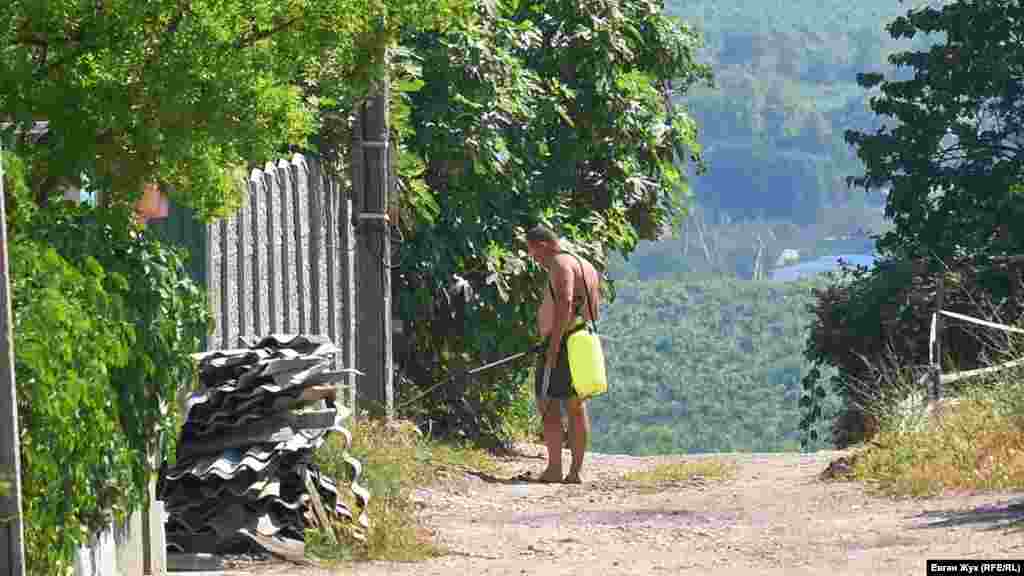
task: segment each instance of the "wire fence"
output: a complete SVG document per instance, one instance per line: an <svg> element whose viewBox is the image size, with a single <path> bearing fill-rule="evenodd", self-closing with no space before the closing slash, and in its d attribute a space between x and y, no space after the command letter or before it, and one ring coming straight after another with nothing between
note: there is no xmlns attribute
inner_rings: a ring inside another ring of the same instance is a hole
<svg viewBox="0 0 1024 576"><path fill-rule="evenodd" d="M932 314L929 343L929 364L933 369L921 379L931 378L934 386L937 380L938 386L933 388L933 397L937 399L941 398L943 386L967 378L988 374L1015 367L1024 365L1024 358L1009 361L993 366L964 371L957 371L949 373L941 373L938 354L939 350L937 344L939 336L939 317L943 316L990 328L998 329L1007 332L1024 334L1024 329L989 321L958 313L940 309Z"/></svg>

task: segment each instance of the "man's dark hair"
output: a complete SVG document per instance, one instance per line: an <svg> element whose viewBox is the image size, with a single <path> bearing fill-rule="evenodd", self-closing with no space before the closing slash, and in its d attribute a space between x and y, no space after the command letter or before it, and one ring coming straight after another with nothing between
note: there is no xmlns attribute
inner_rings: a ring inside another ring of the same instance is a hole
<svg viewBox="0 0 1024 576"><path fill-rule="evenodd" d="M526 240L532 242L539 242L548 241L558 243L559 239L558 235L551 229L543 225L537 225L526 232Z"/></svg>

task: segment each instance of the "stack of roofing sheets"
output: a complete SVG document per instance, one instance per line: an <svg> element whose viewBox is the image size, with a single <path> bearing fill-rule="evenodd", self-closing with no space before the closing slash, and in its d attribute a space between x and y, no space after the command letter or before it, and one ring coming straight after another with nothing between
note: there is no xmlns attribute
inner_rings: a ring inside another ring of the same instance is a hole
<svg viewBox="0 0 1024 576"><path fill-rule="evenodd" d="M164 501L167 512L166 533L168 551L215 554L266 551L287 557L302 556L304 528L316 523L318 509L358 522L363 529L369 524L364 511L369 495L356 481L361 471L358 460L345 456L353 479L350 488L361 511L355 518L334 482L320 474L311 457L330 431L339 432L350 442L350 434L340 425L351 411L334 403L336 385L346 371L328 372L329 355L338 351L325 337L272 335L245 348L215 351L197 355L199 387L186 401L184 422L178 444L176 463L161 472L158 498Z"/></svg>

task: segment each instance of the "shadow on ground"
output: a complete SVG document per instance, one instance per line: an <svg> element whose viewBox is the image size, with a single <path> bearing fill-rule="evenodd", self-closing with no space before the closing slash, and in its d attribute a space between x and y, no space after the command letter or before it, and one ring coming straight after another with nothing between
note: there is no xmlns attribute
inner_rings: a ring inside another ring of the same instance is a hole
<svg viewBox="0 0 1024 576"><path fill-rule="evenodd" d="M509 477L500 477L485 472L472 470L465 470L465 473L476 477L487 483L494 484L512 485L533 484L561 484L558 482L548 482L539 480L535 475L525 472Z"/></svg>
<svg viewBox="0 0 1024 576"><path fill-rule="evenodd" d="M916 519L924 519L926 523L916 528L920 529L945 528L963 526L980 526L986 530L1000 530L1011 529L1024 531L1024 498L1013 501L979 507L969 510L942 510L926 511L912 517Z"/></svg>

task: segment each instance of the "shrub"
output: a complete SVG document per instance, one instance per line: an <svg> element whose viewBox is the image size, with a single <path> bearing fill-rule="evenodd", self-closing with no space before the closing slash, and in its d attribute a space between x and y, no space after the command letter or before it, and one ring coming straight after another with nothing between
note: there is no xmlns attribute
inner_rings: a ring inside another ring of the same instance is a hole
<svg viewBox="0 0 1024 576"><path fill-rule="evenodd" d="M497 466L486 452L461 445L432 440L421 435L410 422L396 421L388 424L380 420L360 420L352 426L352 444L348 452L362 464L363 474L358 481L371 492L368 509L370 530L364 543L353 539L340 545L328 544L329 540L311 529L307 535L307 544L311 554L323 560L380 560L413 561L436 555L439 551L429 532L420 525L411 496L413 489L431 484L441 477L444 469L470 468L477 471L494 472ZM315 454L315 460L324 474L338 480L339 491L353 510L356 506L346 488L351 479L349 465L345 462L346 442L343 436L335 433Z"/></svg>
<svg viewBox="0 0 1024 576"><path fill-rule="evenodd" d="M184 270L181 254L135 231L127 215L59 204L44 210L21 210L10 241L15 355L21 442L26 561L29 573L49 576L69 572L75 549L114 518L121 519L144 501L150 469L146 457L164 438L163 454L173 453L176 387L193 372L189 354L196 351L209 319L203 296Z"/></svg>
<svg viewBox="0 0 1024 576"><path fill-rule="evenodd" d="M117 398L112 392L111 369L127 365L135 329L119 317L118 303L104 285L124 280L107 276L93 259L79 270L46 245L23 240L10 245L16 364L16 381L21 438L22 491L27 567L30 574L61 574L69 570L74 551L90 531L109 523L109 513L124 513L126 503L138 501L140 493L131 480L131 465L134 459L117 417Z"/></svg>
<svg viewBox="0 0 1024 576"><path fill-rule="evenodd" d="M941 415L933 415L924 425L905 426L896 418L884 421L880 433L857 458L854 465L855 476L885 493L903 496L926 496L950 489L980 490L1008 490L1024 488L1024 418L1019 410L1024 401L1024 390L1017 379L1009 379L1005 375L994 385L975 385L965 391L959 402L942 410Z"/></svg>
<svg viewBox="0 0 1024 576"><path fill-rule="evenodd" d="M140 231L131 222L127 212L93 210L87 207L65 206L47 212L32 229L33 235L56 249L61 255L77 265L94 258L112 277L122 279L109 286L121 304L123 316L133 323L137 335L126 365L113 367L111 376L119 401L121 425L128 435L130 444L140 455L159 450L158 456L173 458L177 427L174 400L178 387L192 378L194 368L190 355L201 350L203 337L209 332L212 321L203 291L190 277L185 266L186 253ZM137 466L136 481L142 485L145 466Z"/></svg>
<svg viewBox="0 0 1024 576"><path fill-rule="evenodd" d="M876 428L874 412L885 409L878 402L898 401L905 396L902 390L889 388L920 378L928 365L930 325L939 269L944 271L944 309L1000 322L1005 311L1000 305L1009 293L1008 274L992 260L953 259L945 263L922 260L888 260L880 262L871 271L862 267L848 268L833 276L831 286L814 290L816 301L809 307L815 318L806 342L805 357L819 367L831 367L839 372L827 382L820 381L820 370L814 370L804 379L801 405L805 414L801 428L809 429L820 416L820 399L826 395L826 383L842 399L845 411L833 425L833 441L840 448L869 438ZM969 370L985 364L990 355L999 353L1001 333L989 330L980 339L977 331L948 322L941 336L942 363L946 370L954 366L961 370Z"/></svg>

